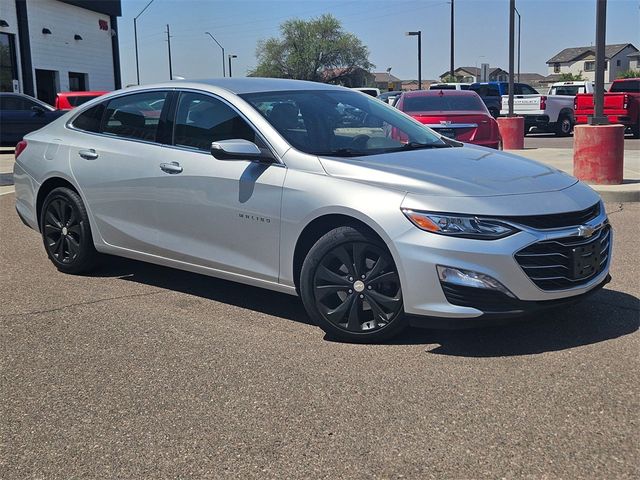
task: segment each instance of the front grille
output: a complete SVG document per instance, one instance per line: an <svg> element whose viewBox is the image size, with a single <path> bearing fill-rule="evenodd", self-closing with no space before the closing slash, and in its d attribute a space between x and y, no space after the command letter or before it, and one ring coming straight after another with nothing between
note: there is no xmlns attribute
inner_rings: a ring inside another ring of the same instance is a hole
<svg viewBox="0 0 640 480"><path fill-rule="evenodd" d="M568 237L535 243L517 252L515 256L516 260L528 277L542 290L564 290L584 285L604 271L610 257L611 233L610 225L606 225L590 238L578 237Z"/></svg>
<svg viewBox="0 0 640 480"><path fill-rule="evenodd" d="M594 205L584 210L557 214L542 215L522 216L509 216L491 217L516 223L537 229L551 229L575 226L584 224L600 215L600 201Z"/></svg>

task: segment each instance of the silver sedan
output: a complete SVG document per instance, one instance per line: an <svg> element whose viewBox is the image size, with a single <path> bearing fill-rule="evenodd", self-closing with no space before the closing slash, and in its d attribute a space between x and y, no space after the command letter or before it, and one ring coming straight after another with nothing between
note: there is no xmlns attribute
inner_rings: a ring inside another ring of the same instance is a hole
<svg viewBox="0 0 640 480"><path fill-rule="evenodd" d="M442 137L399 111L367 95L340 87L301 81L244 78L194 82L175 82L123 90L95 99L26 137L16 148L15 179L17 212L27 225L41 232L48 258L63 272L79 274L94 268L103 254L117 255L191 271L300 296L309 315L332 337L350 341L381 341L398 333L410 322L425 325L481 324L487 318L516 316L580 299L607 283L613 235L598 195L587 186L563 172L527 159Z"/></svg>

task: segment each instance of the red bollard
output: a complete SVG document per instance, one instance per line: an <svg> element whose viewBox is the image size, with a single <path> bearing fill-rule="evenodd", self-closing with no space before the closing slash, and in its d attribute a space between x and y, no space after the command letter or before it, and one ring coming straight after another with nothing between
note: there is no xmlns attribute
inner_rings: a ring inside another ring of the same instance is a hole
<svg viewBox="0 0 640 480"><path fill-rule="evenodd" d="M622 184L623 180L624 150L624 133L625 127L621 125L579 125L574 128L574 153L573 160L574 176L581 180L592 183L610 185Z"/></svg>
<svg viewBox="0 0 640 480"><path fill-rule="evenodd" d="M524 117L499 117L497 120L504 150L519 150L524 149Z"/></svg>

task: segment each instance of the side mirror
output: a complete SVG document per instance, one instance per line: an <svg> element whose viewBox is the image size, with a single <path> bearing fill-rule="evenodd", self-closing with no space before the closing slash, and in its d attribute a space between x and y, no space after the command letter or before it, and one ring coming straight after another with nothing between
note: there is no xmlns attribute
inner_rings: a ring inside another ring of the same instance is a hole
<svg viewBox="0 0 640 480"><path fill-rule="evenodd" d="M211 144L211 154L216 158L222 160L252 160L272 162L274 158L268 150L261 149L254 143L244 139L231 139L229 140L220 140Z"/></svg>
<svg viewBox="0 0 640 480"><path fill-rule="evenodd" d="M33 111L36 116L41 116L45 113L45 109L40 106L36 105L35 105L31 107L32 113Z"/></svg>

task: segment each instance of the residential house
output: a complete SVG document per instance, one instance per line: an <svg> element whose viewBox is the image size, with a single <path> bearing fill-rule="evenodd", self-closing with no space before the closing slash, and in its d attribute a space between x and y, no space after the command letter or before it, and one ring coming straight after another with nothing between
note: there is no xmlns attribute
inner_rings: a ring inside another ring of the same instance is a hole
<svg viewBox="0 0 640 480"><path fill-rule="evenodd" d="M371 72L359 67L353 68L342 68L326 69L321 72L321 77L323 82L339 85L352 88L359 87L368 87L373 86L374 76Z"/></svg>
<svg viewBox="0 0 640 480"><path fill-rule="evenodd" d="M639 50L634 52L627 55L629 59L629 70L639 71L640 69L640 54Z"/></svg>
<svg viewBox="0 0 640 480"><path fill-rule="evenodd" d="M470 83L480 81L481 69L478 67L459 67L453 71L457 82ZM508 72L498 67L489 67L489 76L488 81L508 81ZM450 71L445 71L440 77L440 81L445 81L450 75Z"/></svg>
<svg viewBox="0 0 640 480"><path fill-rule="evenodd" d="M595 81L595 46L588 46L584 47L576 47L566 48L551 58L547 62L549 74L567 74L582 75L583 79ZM631 57L629 55L639 51L638 49L630 43L624 44L614 44L605 46L605 83L611 82L623 71L629 70Z"/></svg>
<svg viewBox="0 0 640 480"><path fill-rule="evenodd" d="M374 81L375 87L379 89L381 92L392 91L397 91L401 90L402 86L402 80L387 72L374 72Z"/></svg>
<svg viewBox="0 0 640 480"><path fill-rule="evenodd" d="M400 90L405 91L414 91L419 89L417 80L401 80L401 86ZM422 79L422 89L427 90L432 83L436 83L436 80L430 79L426 80Z"/></svg>

